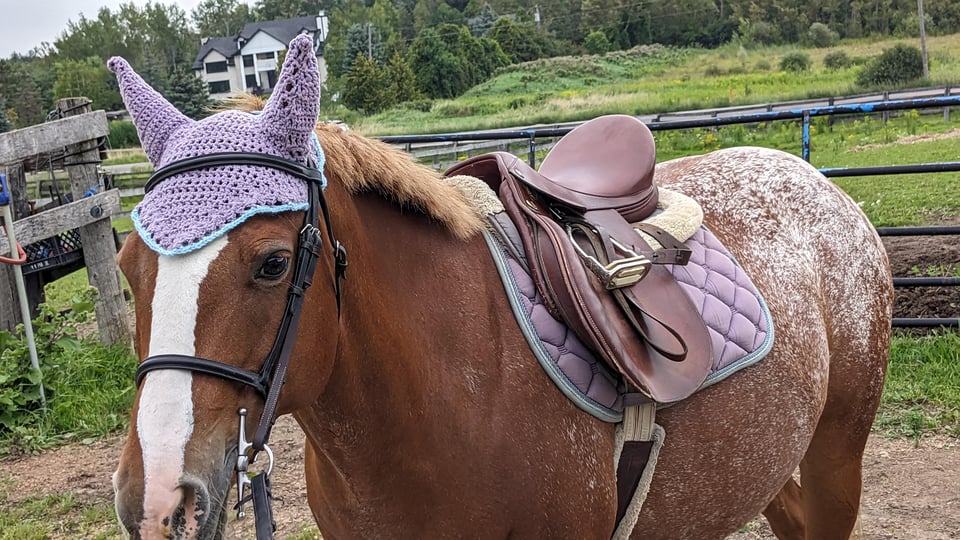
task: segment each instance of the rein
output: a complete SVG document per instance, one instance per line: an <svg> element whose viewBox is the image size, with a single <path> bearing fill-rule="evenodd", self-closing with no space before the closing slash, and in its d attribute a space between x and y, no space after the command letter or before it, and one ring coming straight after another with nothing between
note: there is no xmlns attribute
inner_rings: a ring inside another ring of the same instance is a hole
<svg viewBox="0 0 960 540"><path fill-rule="evenodd" d="M147 194L166 178L192 170L227 165L247 165L269 167L292 175L307 182L309 202L299 240L292 282L289 289L283 317L276 338L259 371L255 372L213 360L186 355L167 354L148 357L139 366L136 373L137 388L149 372L164 369L179 369L210 375L252 387L266 401L252 441L247 442L245 432L246 408L240 409L237 467L238 517L244 517L243 505L252 499L258 540L272 538L274 527L272 516L269 477L273 463L273 454L267 444L276 416L276 410L292 352L306 290L311 286L317 262L321 254L323 239L317 222L322 215L332 250L335 266L334 284L339 318L341 303L341 283L347 267L346 250L333 235L327 204L322 191L324 180L322 171L290 160L267 154L242 152L227 152L198 156L173 162L156 171L144 186ZM265 451L269 459L268 470L249 479L246 467L254 461L260 451ZM244 495L248 485L253 493L249 496Z"/></svg>

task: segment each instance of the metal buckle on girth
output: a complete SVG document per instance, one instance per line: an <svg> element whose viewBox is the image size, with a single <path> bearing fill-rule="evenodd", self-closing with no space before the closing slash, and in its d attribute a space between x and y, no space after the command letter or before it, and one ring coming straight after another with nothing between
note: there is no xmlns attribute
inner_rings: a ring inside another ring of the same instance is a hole
<svg viewBox="0 0 960 540"><path fill-rule="evenodd" d="M629 246L623 244L612 237L608 239L614 247L626 257L609 262L605 264L584 250L574 236L575 231L579 231L589 238L597 233L586 225L574 222L568 222L565 227L570 241L587 268L595 274L607 290L612 290L631 286L644 278L653 264L646 256L637 253Z"/></svg>

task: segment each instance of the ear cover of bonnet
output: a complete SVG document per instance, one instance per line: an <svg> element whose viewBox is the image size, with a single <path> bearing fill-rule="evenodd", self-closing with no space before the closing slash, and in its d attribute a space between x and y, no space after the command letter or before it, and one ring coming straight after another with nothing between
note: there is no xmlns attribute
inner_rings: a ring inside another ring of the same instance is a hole
<svg viewBox="0 0 960 540"><path fill-rule="evenodd" d="M299 35L291 41L278 81L261 114L233 111L221 112L199 121L190 120L151 87L120 57L111 58L107 67L116 74L123 100L137 129L144 151L156 169L176 161L217 152L253 152L269 154L323 169L323 155L313 131L318 117L320 87L318 70L312 40L308 35ZM252 215L306 210L307 206L307 189L304 181L272 168L247 165L227 165L189 171L169 177L147 194L131 215L135 228L148 246L163 255L176 255L196 250L237 226Z"/></svg>

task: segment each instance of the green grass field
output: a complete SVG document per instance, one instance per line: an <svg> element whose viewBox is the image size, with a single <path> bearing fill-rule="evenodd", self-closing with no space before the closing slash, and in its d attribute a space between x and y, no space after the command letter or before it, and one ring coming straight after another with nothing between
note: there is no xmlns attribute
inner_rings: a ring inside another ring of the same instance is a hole
<svg viewBox="0 0 960 540"><path fill-rule="evenodd" d="M812 59L812 69L801 73L779 72L779 62L784 55L799 50L788 46L742 49L732 44L715 50L677 49L649 46L597 56L545 59L505 68L495 78L480 85L456 99L434 101L428 113L418 109L422 106L400 107L366 118L341 108L322 112L325 117L343 118L356 130L369 135L380 135L453 132L583 120L608 113L643 114L858 94L874 90L856 87L855 80L863 62L905 39L845 42L831 48L802 50ZM960 77L960 58L953 55L960 45L960 34L928 38L930 62L929 86L954 84ZM826 69L822 63L826 54L843 49L854 61L854 65L841 69Z"/></svg>

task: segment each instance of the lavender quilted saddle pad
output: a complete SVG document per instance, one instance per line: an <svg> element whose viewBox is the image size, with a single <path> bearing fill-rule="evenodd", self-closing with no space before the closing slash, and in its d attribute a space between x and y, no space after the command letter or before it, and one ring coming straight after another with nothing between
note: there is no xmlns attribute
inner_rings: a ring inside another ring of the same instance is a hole
<svg viewBox="0 0 960 540"><path fill-rule="evenodd" d="M583 410L606 422L621 422L626 389L621 379L599 359L561 322L553 318L543 304L532 279L525 269L521 244L512 225L503 213L492 218L501 239L488 232L484 233L517 320L528 342L544 369L560 390ZM745 272L715 236L702 226L685 244L692 252L687 266L667 266L703 317L713 342L714 358L711 372L700 389L719 382L731 374L755 363L764 357L773 345L773 327L771 315L761 295Z"/></svg>

